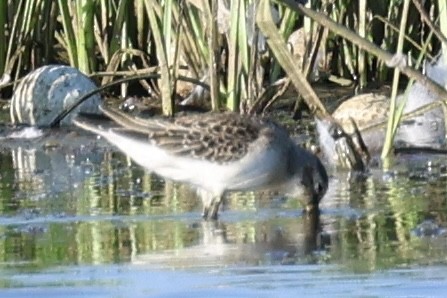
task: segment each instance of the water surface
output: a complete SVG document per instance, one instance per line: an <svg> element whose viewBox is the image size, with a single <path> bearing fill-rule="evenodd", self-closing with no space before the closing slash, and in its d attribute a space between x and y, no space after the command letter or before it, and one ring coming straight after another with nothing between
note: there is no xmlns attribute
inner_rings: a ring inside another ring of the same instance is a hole
<svg viewBox="0 0 447 298"><path fill-rule="evenodd" d="M30 142L2 142L0 152L0 297L9 297L216 297L289 297L293 294L324 297L443 297L447 291L447 236L446 232L447 162L445 155L407 155L398 157L395 165L388 173L377 169L362 177L353 177L347 173L331 172L330 189L322 201L320 214L302 214L298 200L275 193L236 193L228 195L217 223L201 221L201 204L194 190L187 186L167 181L146 172L111 146L86 133L60 130L52 133L52 137Z"/></svg>

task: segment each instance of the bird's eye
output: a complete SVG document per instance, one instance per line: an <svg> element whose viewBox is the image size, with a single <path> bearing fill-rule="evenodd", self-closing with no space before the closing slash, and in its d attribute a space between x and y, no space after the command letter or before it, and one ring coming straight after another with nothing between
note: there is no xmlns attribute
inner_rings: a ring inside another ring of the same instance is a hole
<svg viewBox="0 0 447 298"><path fill-rule="evenodd" d="M316 194L321 195L321 196L324 195L324 194L326 190L324 186L325 185L323 185L320 183L316 183L315 186L315 190Z"/></svg>

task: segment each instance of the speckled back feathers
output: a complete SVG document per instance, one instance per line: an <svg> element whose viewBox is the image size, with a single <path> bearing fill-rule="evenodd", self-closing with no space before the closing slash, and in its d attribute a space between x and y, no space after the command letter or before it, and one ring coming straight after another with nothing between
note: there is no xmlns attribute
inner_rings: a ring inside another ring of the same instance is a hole
<svg viewBox="0 0 447 298"><path fill-rule="evenodd" d="M137 133L139 138L145 138L152 144L172 154L179 156L188 156L194 158L207 160L223 164L239 160L247 154L250 146L253 146L255 140L261 137L272 138L277 135L272 131L282 129L273 122L265 119L254 117L243 117L234 113L212 114L201 114L176 117L175 119L157 119L144 120L140 119L136 120L126 116L120 111L107 107L102 107L103 111L111 118L125 127L127 126L132 129L134 137ZM140 128L135 130L136 123ZM119 133L119 129L115 132Z"/></svg>

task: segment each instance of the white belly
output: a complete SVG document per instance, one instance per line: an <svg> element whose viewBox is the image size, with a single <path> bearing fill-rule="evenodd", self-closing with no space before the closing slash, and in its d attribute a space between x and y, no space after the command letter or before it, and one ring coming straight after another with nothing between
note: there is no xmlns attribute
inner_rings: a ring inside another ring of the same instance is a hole
<svg viewBox="0 0 447 298"><path fill-rule="evenodd" d="M282 150L258 150L240 160L226 164L218 164L203 160L179 156L172 155L167 152L147 143L121 136L112 132L102 134L107 140L115 145L121 150L128 155L137 163L149 170L169 179L189 183L216 194L222 193L226 190L233 191L240 191L273 186L286 175L287 165L287 158Z"/></svg>

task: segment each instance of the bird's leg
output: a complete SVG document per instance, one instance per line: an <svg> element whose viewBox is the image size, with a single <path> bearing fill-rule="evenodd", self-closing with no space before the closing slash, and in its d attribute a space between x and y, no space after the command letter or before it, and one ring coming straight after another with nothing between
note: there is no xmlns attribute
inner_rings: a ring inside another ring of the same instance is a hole
<svg viewBox="0 0 447 298"><path fill-rule="evenodd" d="M206 220L217 220L219 208L222 200L222 195L216 195L207 191L203 190L200 189L198 192L201 197L203 206L203 210L202 217Z"/></svg>
<svg viewBox="0 0 447 298"><path fill-rule="evenodd" d="M352 117L350 117L350 120L351 124L354 128L354 132L352 136L352 139L354 143L356 151L357 151L360 156L362 160L364 165L368 165L371 159L368 149L364 141L356 122L354 121Z"/></svg>

